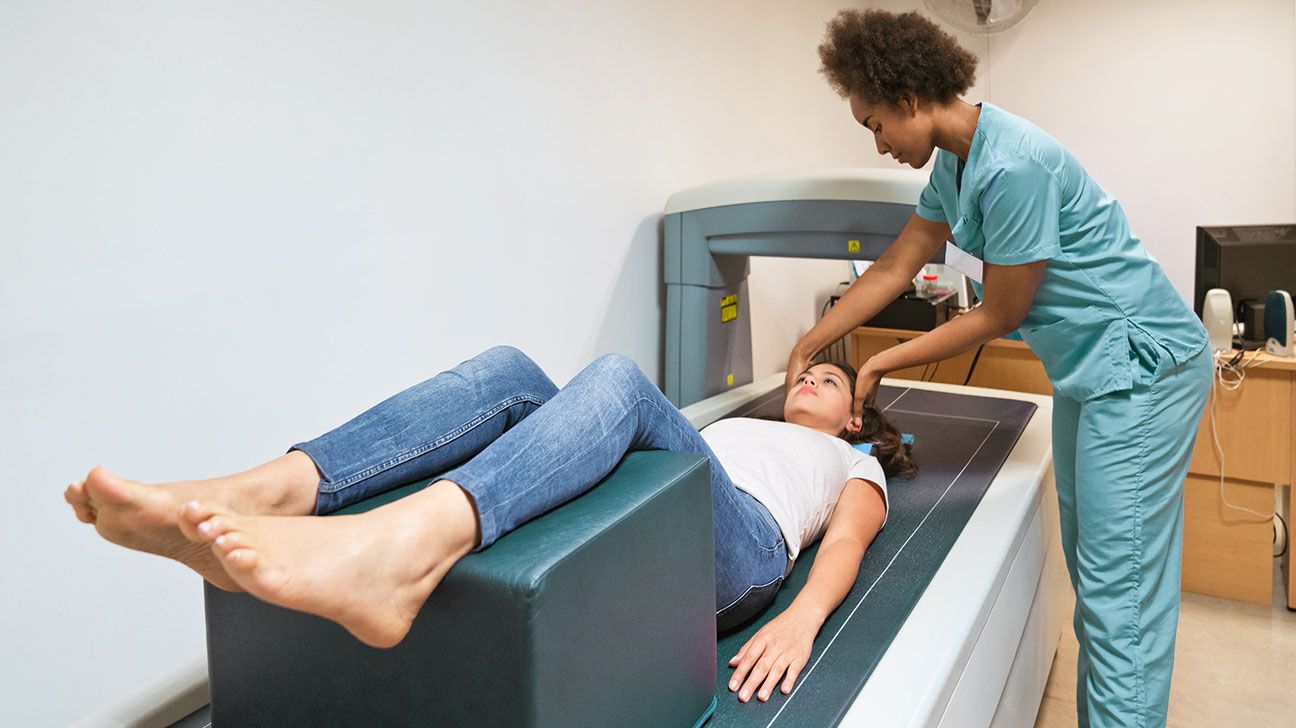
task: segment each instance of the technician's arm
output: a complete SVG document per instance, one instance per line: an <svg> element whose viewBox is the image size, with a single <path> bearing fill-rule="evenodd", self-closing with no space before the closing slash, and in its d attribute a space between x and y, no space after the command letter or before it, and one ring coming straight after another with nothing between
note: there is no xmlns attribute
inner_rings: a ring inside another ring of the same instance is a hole
<svg viewBox="0 0 1296 728"><path fill-rule="evenodd" d="M836 505L805 585L789 607L761 628L728 663L737 668L729 684L729 690L740 690L738 699L746 701L754 694L765 701L782 679L782 693L789 692L809 658L815 637L830 614L839 606L855 583L861 559L885 520L886 508L880 488L866 480L855 478L846 482Z"/></svg>
<svg viewBox="0 0 1296 728"><path fill-rule="evenodd" d="M801 339L792 350L789 360L786 386L790 387L818 352L872 317L901 294L919 271L935 254L949 237L951 229L944 223L931 222L913 213L901 233L879 258L846 292L838 302Z"/></svg>
<svg viewBox="0 0 1296 728"><path fill-rule="evenodd" d="M981 306L913 339L880 352L863 365L857 382L855 407L857 414L864 404L871 404L875 395L877 381L890 372L946 359L1016 330L1021 324L1030 309L1046 269L1047 260L1009 266L984 264L983 301Z"/></svg>

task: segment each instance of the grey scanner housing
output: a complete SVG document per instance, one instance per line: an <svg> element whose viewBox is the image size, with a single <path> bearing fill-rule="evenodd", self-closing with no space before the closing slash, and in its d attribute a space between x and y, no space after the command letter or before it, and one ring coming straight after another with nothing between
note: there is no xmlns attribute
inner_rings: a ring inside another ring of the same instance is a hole
<svg viewBox="0 0 1296 728"><path fill-rule="evenodd" d="M764 175L713 183L680 191L668 200L664 222L664 256L667 312L665 358L665 393L674 404L682 407L753 381L751 319L747 280L752 256L858 260L876 260L897 237L912 214L929 175L924 171L877 169L832 169ZM945 262L943 249L929 262Z"/></svg>

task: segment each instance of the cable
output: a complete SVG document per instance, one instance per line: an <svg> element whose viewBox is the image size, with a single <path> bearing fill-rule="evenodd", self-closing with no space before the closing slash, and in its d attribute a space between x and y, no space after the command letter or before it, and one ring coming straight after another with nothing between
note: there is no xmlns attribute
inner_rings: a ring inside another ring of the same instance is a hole
<svg viewBox="0 0 1296 728"><path fill-rule="evenodd" d="M1243 384L1247 370L1258 365L1259 356L1262 352L1258 350L1251 350L1251 357L1247 360L1245 351L1239 350L1231 357L1227 363L1220 363L1221 356L1216 353L1215 368L1216 378L1221 386L1229 391L1235 391Z"/></svg>
<svg viewBox="0 0 1296 728"><path fill-rule="evenodd" d="M1219 464L1219 488L1220 498L1225 506L1237 511L1253 514L1263 521L1272 521L1277 511L1265 514L1243 506L1235 505L1229 502L1225 494L1225 462L1223 449L1219 440L1216 421L1217 383L1229 391L1238 389L1245 378L1245 371L1255 365L1257 357L1253 356L1249 363L1237 364L1243 359L1241 351L1226 364L1221 364L1219 354L1215 355L1215 365L1211 381L1210 404L1210 420L1213 443ZM1231 376L1236 376L1236 380L1228 380L1225 376L1226 371Z"/></svg>
<svg viewBox="0 0 1296 728"><path fill-rule="evenodd" d="M936 361L932 369L930 376L923 381L933 382L941 363L941 361Z"/></svg>
<svg viewBox="0 0 1296 728"><path fill-rule="evenodd" d="M849 362L849 350L848 343L849 333L824 347L816 358L820 361L834 360L844 362ZM850 281L838 282L836 292L827 298L821 310L819 318L822 319L830 308L834 307L839 301L843 294L842 287L850 288Z"/></svg>
<svg viewBox="0 0 1296 728"><path fill-rule="evenodd" d="M963 383L964 386L967 386L972 377L982 352L986 343L982 343L978 348L973 360L970 366L966 377Z"/></svg>
<svg viewBox="0 0 1296 728"><path fill-rule="evenodd" d="M1274 556L1274 558L1280 558L1287 553L1289 546L1290 534L1287 523L1280 513L1275 513L1274 515L1282 526L1283 542L1283 547L1282 551ZM1275 525L1274 539L1276 543L1278 539L1278 532Z"/></svg>

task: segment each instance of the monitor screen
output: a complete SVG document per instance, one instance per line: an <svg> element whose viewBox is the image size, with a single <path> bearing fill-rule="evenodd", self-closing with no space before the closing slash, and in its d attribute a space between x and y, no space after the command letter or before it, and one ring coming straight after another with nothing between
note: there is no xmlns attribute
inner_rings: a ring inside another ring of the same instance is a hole
<svg viewBox="0 0 1296 728"><path fill-rule="evenodd" d="M1236 311L1243 301L1264 300L1270 290L1283 290L1296 293L1296 223L1281 225L1221 226L1197 227L1196 272L1194 291L1194 309L1200 317L1206 291L1216 287L1228 290Z"/></svg>

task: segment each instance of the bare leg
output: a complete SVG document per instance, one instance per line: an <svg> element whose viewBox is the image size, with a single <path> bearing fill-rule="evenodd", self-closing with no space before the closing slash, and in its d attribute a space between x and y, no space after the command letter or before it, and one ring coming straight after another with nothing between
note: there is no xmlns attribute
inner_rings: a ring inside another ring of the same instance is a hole
<svg viewBox="0 0 1296 728"><path fill-rule="evenodd" d="M183 503L196 499L213 504L226 511L251 514L306 515L313 511L320 475L310 457L299 451L294 451L245 472L214 479L150 485L121 478L102 467L93 468L85 479L67 487L65 498L81 521L92 524L106 540L129 548L172 558L190 567L216 586L233 591L240 590L236 582L228 576L206 543L197 539L197 532L184 533L180 514Z"/></svg>
<svg viewBox="0 0 1296 728"><path fill-rule="evenodd" d="M185 505L182 515L187 527L211 544L211 551L238 585L267 602L332 619L371 647L390 647L404 639L423 603L455 562L474 548L480 537L476 513L470 497L455 483L443 479L414 494L362 514L321 518L250 516L229 512L211 503L195 501Z"/></svg>

